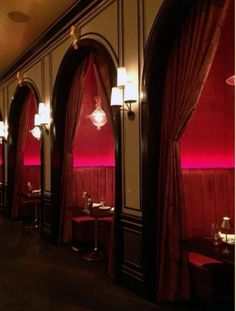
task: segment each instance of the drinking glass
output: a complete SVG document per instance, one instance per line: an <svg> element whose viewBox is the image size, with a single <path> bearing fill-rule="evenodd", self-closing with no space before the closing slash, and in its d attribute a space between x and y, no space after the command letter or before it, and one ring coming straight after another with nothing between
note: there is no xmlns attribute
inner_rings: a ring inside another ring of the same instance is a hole
<svg viewBox="0 0 236 311"><path fill-rule="evenodd" d="M219 225L216 223L212 223L211 226L211 235L213 239L213 243L214 245L218 245L219 243Z"/></svg>

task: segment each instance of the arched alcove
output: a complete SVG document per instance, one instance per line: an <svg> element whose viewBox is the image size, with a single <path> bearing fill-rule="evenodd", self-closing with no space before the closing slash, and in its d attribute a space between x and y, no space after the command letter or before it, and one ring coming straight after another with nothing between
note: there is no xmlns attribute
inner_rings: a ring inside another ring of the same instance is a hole
<svg viewBox="0 0 236 311"><path fill-rule="evenodd" d="M182 188L177 186L180 179L178 159L178 140L181 132L175 133L175 137L171 136L179 125L174 117L181 113L176 109L175 114L171 109L179 99L175 96L182 87L173 81L181 81L182 77L177 78L174 73L177 67L179 69L184 52L178 50L176 41L180 45L188 36L186 28L182 26L186 22L190 23L204 11L198 11L195 17L191 14L200 4L205 5L204 1L178 1L171 1L165 0L155 21L146 47L143 80L145 97L141 106L142 134L142 190L144 253L145 278L148 286L149 293L161 300L167 294L166 298L173 289L178 289L170 282L174 280L180 284L183 280L182 276L187 275L187 270L176 274L176 270L169 267L164 272L163 267L172 262L172 268L179 254L181 254L179 237L184 235L180 229L183 221L180 200L182 193ZM213 11L222 23L227 5L223 8L216 2L208 3L213 6ZM184 287L179 285L180 292L183 288L182 296L188 295ZM217 44L211 44L211 50L213 56ZM183 128L192 112L191 110L183 123ZM212 25L212 35L219 24ZM175 129L171 129L173 124L178 124ZM172 122L168 119L168 115L173 117ZM167 276L171 270L173 272L171 277ZM183 262L182 270L186 258L182 257ZM175 223L170 219L179 219ZM175 171L176 180L172 178ZM169 258L176 255L173 261ZM195 46L195 42L187 47ZM215 33L220 34L219 28ZM174 131L168 132L169 128ZM176 65L171 67L170 63ZM205 33L201 28L201 33ZM168 205L169 209L164 209ZM164 173L163 166L166 169ZM179 252L175 252L178 248ZM145 256L148 252L149 256Z"/></svg>
<svg viewBox="0 0 236 311"><path fill-rule="evenodd" d="M63 156L65 145L65 131L66 125L67 105L74 77L81 67L88 63L91 55L97 60L99 59L105 64L108 69L110 81L111 85L115 85L116 71L112 58L102 44L92 39L83 39L78 42L78 49L70 48L65 55L60 66L57 76L53 93L52 109L53 111L53 141L51 162L52 164L52 201L51 218L44 221L52 224L51 231L51 237L52 241L57 242L60 237L59 231L60 223L60 201L63 189L61 187L63 160ZM110 152L107 148L107 142L111 138L102 140L98 137L106 132L108 128L106 124L101 130L97 130L86 116L92 113L95 107L95 94L97 90L91 90L92 96L85 92L85 99L86 104L81 105L79 117L84 116L79 124L77 135L75 141L77 148L73 149L74 162L74 169L78 171L82 168L90 167L89 171L92 165L95 171L88 172L94 174L94 178L98 174L95 172L98 167L113 165L115 159L115 196L114 204L118 212L121 205L121 182L120 139L120 115L119 111L115 110L109 113L108 121L113 123L114 141L113 152L114 158L107 156ZM91 82L88 81L84 86L85 91ZM99 150L100 156L96 157L96 150ZM95 79L95 75L91 75L89 79ZM102 199L101 198L94 198L95 201ZM93 196L96 197L95 191Z"/></svg>
<svg viewBox="0 0 236 311"><path fill-rule="evenodd" d="M211 224L215 223L219 224L224 216L230 217L232 226L231 230L233 234L235 218L234 211L235 206L234 197L235 195L234 190L235 140L234 136L235 130L235 113L234 109L235 103L235 88L225 82L234 72L234 63L235 59L234 42L235 35L234 30L235 15L234 2L231 0L225 19L219 44L195 111L180 141L181 165L184 183L187 236L189 237L207 235L211 235Z"/></svg>
<svg viewBox="0 0 236 311"><path fill-rule="evenodd" d="M40 142L33 137L30 131L34 126L34 116L37 111L38 104L40 100L39 94L36 88L32 83L24 82L22 85L18 86L15 92L11 103L8 121L7 158L8 167L7 168L7 214L9 218L16 219L22 219L21 195L27 191L27 183L31 184L32 189L37 189L41 188L41 146ZM29 211L33 218L35 211Z"/></svg>

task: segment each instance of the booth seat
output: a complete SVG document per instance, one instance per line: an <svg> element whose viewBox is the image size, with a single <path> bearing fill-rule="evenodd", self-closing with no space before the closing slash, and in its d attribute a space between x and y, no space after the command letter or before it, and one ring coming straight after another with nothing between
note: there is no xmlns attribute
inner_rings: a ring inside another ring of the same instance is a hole
<svg viewBox="0 0 236 311"><path fill-rule="evenodd" d="M205 256L199 254L194 252L190 252L189 255L190 279L193 298L198 298L207 300L212 301L219 301L217 302L229 301L233 299L234 289L234 266L226 264L218 260Z"/></svg>
<svg viewBox="0 0 236 311"><path fill-rule="evenodd" d="M95 231L94 232L95 224L95 218L90 215L83 215L83 200L82 196L85 191L90 194L92 201L98 203L102 201L106 206L114 207L114 194L115 184L114 167L77 167L75 170L75 195L74 193L76 207L73 209L72 224L72 243L94 241ZM98 217L98 240L105 245L106 249L109 249L112 221L112 216L107 217Z"/></svg>
<svg viewBox="0 0 236 311"><path fill-rule="evenodd" d="M234 233L234 169L228 168L208 168L206 169L182 169L183 184L184 188L185 209L187 238L199 236L211 236L211 223L220 223L224 216L230 216L232 228L230 232ZM195 253L189 253L189 258L190 278L193 296L196 297L211 300L223 300L233 297L232 291L234 287L233 282L234 267L212 258Z"/></svg>
<svg viewBox="0 0 236 311"><path fill-rule="evenodd" d="M32 197L32 191L37 191L41 188L40 183L40 166L38 165L33 165L31 166L24 166L24 174L22 192L18 194L20 196L19 207L19 211L20 216L24 219L30 219L32 220L38 217L38 207L40 203L40 199L38 194L34 195Z"/></svg>
<svg viewBox="0 0 236 311"><path fill-rule="evenodd" d="M41 166L39 165L32 165L30 166L24 166L24 185L26 186L28 182L30 182L33 190L37 190L41 188L41 171L40 173Z"/></svg>
<svg viewBox="0 0 236 311"><path fill-rule="evenodd" d="M210 236L211 223L218 223L222 220L223 216L230 216L233 234L234 226L235 213L234 208L235 204L234 199L235 197L234 168L210 168L208 169L182 169L182 174L184 190L185 209L187 237L200 236Z"/></svg>

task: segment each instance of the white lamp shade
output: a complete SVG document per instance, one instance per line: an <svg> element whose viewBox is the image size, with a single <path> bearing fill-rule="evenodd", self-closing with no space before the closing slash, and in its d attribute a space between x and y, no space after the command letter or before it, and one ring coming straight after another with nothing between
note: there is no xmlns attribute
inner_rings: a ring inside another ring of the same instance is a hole
<svg viewBox="0 0 236 311"><path fill-rule="evenodd" d="M137 100L136 97L136 91L134 83L131 81L127 81L126 86L125 84L124 95L124 102L135 102Z"/></svg>
<svg viewBox="0 0 236 311"><path fill-rule="evenodd" d="M34 119L34 125L35 127L40 126L41 122L41 115L39 114L35 114Z"/></svg>
<svg viewBox="0 0 236 311"><path fill-rule="evenodd" d="M121 88L117 87L113 87L112 89L111 96L111 101L110 105L113 106L122 106L123 104L123 90Z"/></svg>
<svg viewBox="0 0 236 311"><path fill-rule="evenodd" d="M35 127L31 130L30 131L32 135L32 136L38 140L40 140L41 136L41 132L40 128L36 126L37 127Z"/></svg>
<svg viewBox="0 0 236 311"><path fill-rule="evenodd" d="M39 117L35 117L37 118L37 124L34 125L36 126L42 125L46 125L50 124L50 108L49 106L44 104L45 103L39 103L38 113Z"/></svg>
<svg viewBox="0 0 236 311"><path fill-rule="evenodd" d="M1 138L5 137L5 129L4 122L2 121L0 121L0 136Z"/></svg>
<svg viewBox="0 0 236 311"><path fill-rule="evenodd" d="M39 105L38 110L38 114L43 115L45 113L46 109L46 107L44 103L40 102Z"/></svg>
<svg viewBox="0 0 236 311"><path fill-rule="evenodd" d="M125 86L127 81L127 75L126 68L124 67L118 67L117 72L117 86L120 87Z"/></svg>

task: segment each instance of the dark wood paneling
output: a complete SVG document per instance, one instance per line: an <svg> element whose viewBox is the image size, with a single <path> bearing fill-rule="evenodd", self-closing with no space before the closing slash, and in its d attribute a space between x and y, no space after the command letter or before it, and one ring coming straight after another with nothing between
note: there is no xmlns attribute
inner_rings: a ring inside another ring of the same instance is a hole
<svg viewBox="0 0 236 311"><path fill-rule="evenodd" d="M41 236L44 240L45 239L50 242L55 242L55 238L53 235L53 231L52 222L53 224L52 217L53 213L52 212L51 195L49 194L42 194L41 199L40 219L40 228Z"/></svg>
<svg viewBox="0 0 236 311"><path fill-rule="evenodd" d="M120 218L122 231L122 239L123 243L122 248L123 250L122 255L120 277L123 284L128 287L140 294L146 296L144 277L143 256L143 247L142 228L143 230L142 222L142 218L129 215L125 214L121 214Z"/></svg>

